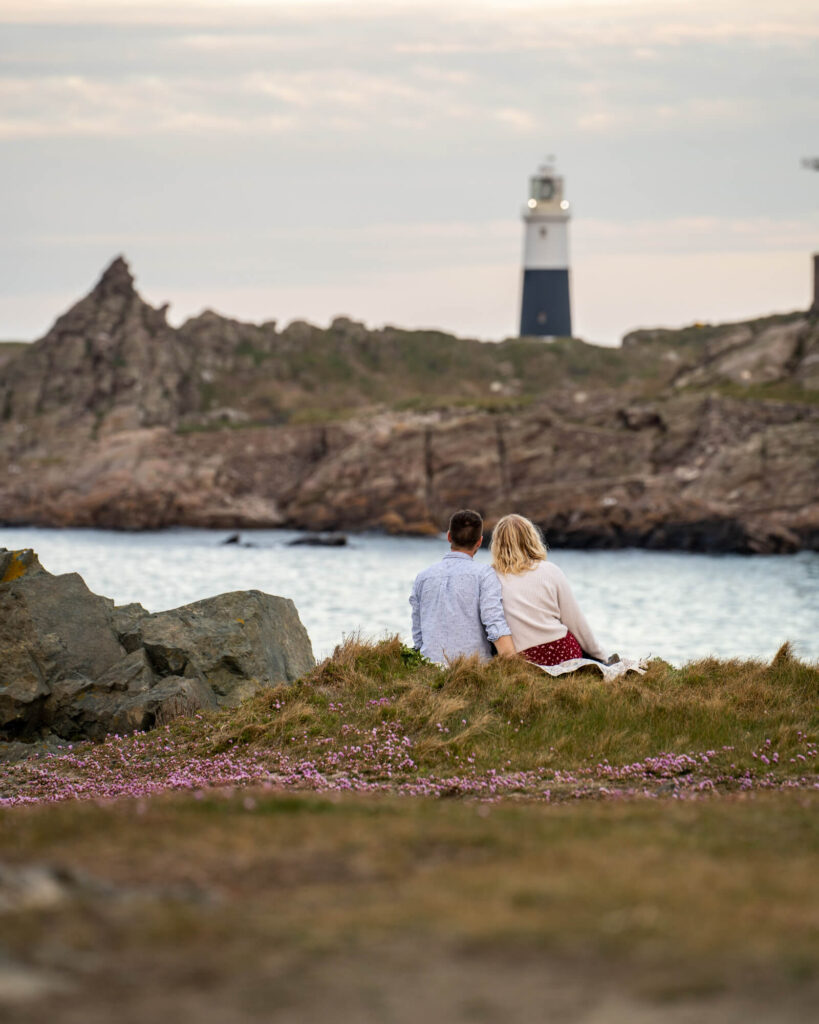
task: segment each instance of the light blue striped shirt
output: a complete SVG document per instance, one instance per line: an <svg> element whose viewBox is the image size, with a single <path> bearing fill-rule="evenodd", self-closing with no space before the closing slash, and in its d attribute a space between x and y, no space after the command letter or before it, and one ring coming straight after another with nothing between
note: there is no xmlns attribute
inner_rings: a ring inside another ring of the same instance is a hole
<svg viewBox="0 0 819 1024"><path fill-rule="evenodd" d="M504 617L500 582L491 566L475 562L467 552L452 551L439 561L418 574L413 585L411 596L413 644L424 656L437 663L454 660L457 656L478 654L484 661L491 657L490 643L511 632Z"/></svg>

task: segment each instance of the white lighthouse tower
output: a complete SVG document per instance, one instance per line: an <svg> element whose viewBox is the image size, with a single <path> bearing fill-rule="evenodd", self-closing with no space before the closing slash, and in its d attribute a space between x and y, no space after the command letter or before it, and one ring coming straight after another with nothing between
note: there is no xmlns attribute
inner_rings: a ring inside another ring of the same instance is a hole
<svg viewBox="0 0 819 1024"><path fill-rule="evenodd" d="M529 200L523 212L524 232L523 277L520 328L520 336L572 336L571 320L568 241L569 203L564 197L564 179L557 175L550 158L530 180Z"/></svg>

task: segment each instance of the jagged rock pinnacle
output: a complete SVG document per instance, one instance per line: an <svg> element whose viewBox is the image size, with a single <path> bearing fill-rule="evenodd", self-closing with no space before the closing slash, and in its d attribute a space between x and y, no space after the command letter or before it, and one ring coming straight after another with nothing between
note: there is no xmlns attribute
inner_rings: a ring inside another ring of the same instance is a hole
<svg viewBox="0 0 819 1024"><path fill-rule="evenodd" d="M92 294L105 298L116 295L130 296L135 294L134 278L124 257L120 255L114 259L104 272L93 290Z"/></svg>

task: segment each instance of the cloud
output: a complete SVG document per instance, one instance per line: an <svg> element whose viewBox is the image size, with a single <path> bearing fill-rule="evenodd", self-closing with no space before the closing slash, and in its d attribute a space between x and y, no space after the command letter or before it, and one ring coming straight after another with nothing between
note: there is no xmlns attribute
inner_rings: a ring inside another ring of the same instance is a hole
<svg viewBox="0 0 819 1024"><path fill-rule="evenodd" d="M78 290L115 252L124 249L171 299L178 291L235 298L240 316L246 282L258 282L257 306L273 288L278 297L262 315L352 315L430 324L491 338L514 329L522 233L516 212L527 173L550 148L559 152L576 215L571 232L578 324L588 336L609 339L640 322L735 315L744 289L748 313L789 303L787 277L817 245L816 176L798 168L817 118L819 31L814 0L541 0L525 3L213 3L5 0L0 12L4 40L0 76L0 293L25 295L39 279L43 291ZM719 268L732 303L720 305L717 287L697 267ZM761 269L768 257L779 268L767 287ZM687 287L675 291L669 275L685 270Z"/></svg>
<svg viewBox="0 0 819 1024"><path fill-rule="evenodd" d="M296 136L308 132L356 136L370 129L388 139L405 133L451 136L453 120L466 132L479 132L485 123L512 136L535 138L544 132L601 135L711 124L731 126L777 117L783 97L810 117L811 91L785 87L792 60L815 64L819 25L800 1L724 3L715 10L698 3L660 2L510 5L462 3L447 7L336 3L328 5L271 3L231 7L223 3L143 4L140 25L126 27L115 20L136 7L34 1L18 12L20 30L10 34L0 75L0 139L130 136L171 134ZM64 26L46 23L57 11L65 19L95 18L93 43L78 36L67 50ZM756 87L748 87L748 65L761 59L748 50L763 47L768 51ZM784 84L768 89L765 81L779 74ZM177 22L162 23L169 10L178 12ZM2 17L13 22L13 5Z"/></svg>
<svg viewBox="0 0 819 1024"><path fill-rule="evenodd" d="M670 130L682 126L689 128L717 124L730 125L733 131L740 125L751 126L758 124L760 103L757 99L745 98L695 98L672 102L657 103L650 101L630 107L610 104L607 100L594 101L594 107L587 112L578 114L575 124L580 131L586 133L611 134L626 131L642 133L658 130Z"/></svg>
<svg viewBox="0 0 819 1024"><path fill-rule="evenodd" d="M433 69L418 68L404 76L396 72L343 69L280 71L255 70L232 76L132 75L112 80L80 74L0 77L0 139L83 136L112 137L190 133L237 135L283 135L327 131L337 135L371 132L375 124L421 129L454 120L479 124L489 119L498 127L516 133L537 131L537 121L530 111L504 104L487 104L470 92L468 75L435 74Z"/></svg>

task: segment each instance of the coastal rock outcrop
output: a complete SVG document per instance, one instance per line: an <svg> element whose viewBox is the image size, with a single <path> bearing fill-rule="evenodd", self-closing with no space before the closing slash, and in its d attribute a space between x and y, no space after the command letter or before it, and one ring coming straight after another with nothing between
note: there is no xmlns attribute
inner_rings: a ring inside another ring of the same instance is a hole
<svg viewBox="0 0 819 1024"><path fill-rule="evenodd" d="M309 639L291 601L252 590L222 594L168 611L147 615L138 622L142 649L155 673L160 676L176 675L198 679L206 683L219 706L234 704L255 692L260 681L292 681L310 670L314 664Z"/></svg>
<svg viewBox="0 0 819 1024"><path fill-rule="evenodd" d="M116 607L110 599L93 594L78 574L53 575L44 570L32 551L0 551L0 740L30 740L50 733L65 739L100 738L107 733L149 729L159 720L200 709L235 705L261 687L294 681L314 666L311 643L292 600L255 591L227 593L169 611L151 614L139 605Z"/></svg>
<svg viewBox="0 0 819 1024"><path fill-rule="evenodd" d="M94 288L38 342L19 347L0 364L0 523L147 529L179 525L222 528L291 527L322 533L371 529L418 534L439 532L456 506L476 506L490 523L513 508L541 524L551 544L590 547L641 546L703 551L780 552L819 547L819 318L801 312L737 324L632 332L618 351L564 338L552 344L529 338L483 344L432 331L371 330L341 317L325 330L300 321L278 331L275 323L245 324L208 311L175 329L138 295L125 260L117 259Z"/></svg>

